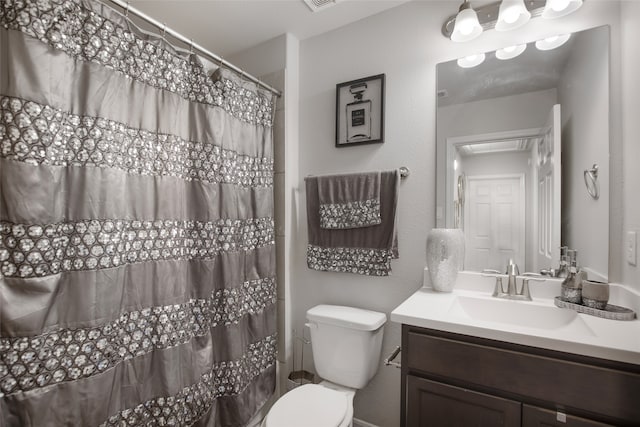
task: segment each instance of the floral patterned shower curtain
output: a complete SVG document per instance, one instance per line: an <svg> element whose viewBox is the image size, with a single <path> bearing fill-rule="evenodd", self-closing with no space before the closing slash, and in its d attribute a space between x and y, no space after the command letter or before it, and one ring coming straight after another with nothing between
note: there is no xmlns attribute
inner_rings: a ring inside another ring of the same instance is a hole
<svg viewBox="0 0 640 427"><path fill-rule="evenodd" d="M273 393L275 382L276 336L275 252L273 224L272 95L224 70L209 76L196 56L177 50L160 37L140 31L121 14L96 0L2 0L0 4L0 399L0 426L180 425L243 426Z"/></svg>

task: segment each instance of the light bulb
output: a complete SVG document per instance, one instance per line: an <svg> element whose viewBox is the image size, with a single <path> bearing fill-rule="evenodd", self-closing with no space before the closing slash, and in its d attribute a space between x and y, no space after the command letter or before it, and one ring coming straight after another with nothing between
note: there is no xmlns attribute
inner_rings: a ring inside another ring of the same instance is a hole
<svg viewBox="0 0 640 427"><path fill-rule="evenodd" d="M459 24L459 30L461 34L466 35L472 34L474 26L473 24L474 23L467 20L464 21Z"/></svg>
<svg viewBox="0 0 640 427"><path fill-rule="evenodd" d="M523 0L502 0L502 3L500 4L498 18L495 27L496 31L506 31L515 29L520 27L528 22L531 16L531 14L526 7Z"/></svg>
<svg viewBox="0 0 640 427"><path fill-rule="evenodd" d="M483 52L478 54L474 54L461 58L457 60L457 64L462 68L471 68L476 66L484 62L486 56Z"/></svg>
<svg viewBox="0 0 640 427"><path fill-rule="evenodd" d="M451 35L451 40L455 42L465 42L473 39L479 36L483 30L479 23L476 12L471 8L468 2L465 2L460 8L460 10L455 19L455 23L453 31Z"/></svg>
<svg viewBox="0 0 640 427"><path fill-rule="evenodd" d="M575 11L581 7L583 3L583 0L547 0L542 14L542 18L551 19L558 18L569 14Z"/></svg>
<svg viewBox="0 0 640 427"><path fill-rule="evenodd" d="M572 34L565 34L559 35L551 36L541 40L536 41L535 46L540 50L551 50L561 46L567 42Z"/></svg>
<svg viewBox="0 0 640 427"><path fill-rule="evenodd" d="M512 24L517 21L518 18L520 14L519 11L513 8L508 8L503 14L503 18L506 23L511 24Z"/></svg>
<svg viewBox="0 0 640 427"><path fill-rule="evenodd" d="M502 60L506 60L514 58L518 56L524 52L527 46L525 43L520 45L515 45L503 48L496 51L495 54L496 58Z"/></svg>
<svg viewBox="0 0 640 427"><path fill-rule="evenodd" d="M557 12L558 12L562 11L567 8L570 2L570 0L551 0L551 9Z"/></svg>

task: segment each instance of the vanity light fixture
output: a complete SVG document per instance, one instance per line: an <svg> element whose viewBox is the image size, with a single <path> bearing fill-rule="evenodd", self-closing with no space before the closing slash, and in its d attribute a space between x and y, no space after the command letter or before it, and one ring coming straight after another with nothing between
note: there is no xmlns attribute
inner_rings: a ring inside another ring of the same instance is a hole
<svg viewBox="0 0 640 427"><path fill-rule="evenodd" d="M496 31L509 31L520 27L527 23L531 17L531 13L527 9L524 3L524 0L502 0L499 9L498 19L495 25Z"/></svg>
<svg viewBox="0 0 640 427"><path fill-rule="evenodd" d="M455 24L451 36L451 40L455 42L464 42L472 40L479 36L483 30L478 20L477 14L471 6L468 0L464 0L463 4L460 6L459 11L455 18Z"/></svg>
<svg viewBox="0 0 640 427"><path fill-rule="evenodd" d="M551 50L561 46L567 42L572 34L568 33L570 34L565 34L552 36L541 40L536 41L535 44L536 48L543 51L547 50Z"/></svg>
<svg viewBox="0 0 640 427"><path fill-rule="evenodd" d="M442 26L442 34L455 42L464 42L472 40L479 36L484 31L495 29L500 32L514 29L526 24L529 20L540 16L551 19L567 15L580 8L584 0L504 0L483 5L474 9L470 7L469 0L464 0L457 14L449 17Z"/></svg>
<svg viewBox="0 0 640 427"><path fill-rule="evenodd" d="M496 58L502 60L506 60L514 58L518 56L523 53L526 49L527 45L525 43L520 45L515 45L496 50L495 54Z"/></svg>
<svg viewBox="0 0 640 427"><path fill-rule="evenodd" d="M561 17L569 14L575 11L582 6L584 0L547 0L545 7L542 13L542 17L546 19L553 19Z"/></svg>
<svg viewBox="0 0 640 427"><path fill-rule="evenodd" d="M475 54L460 58L457 61L458 66L465 68L471 68L479 65L484 61L486 56L485 53L478 53L480 54Z"/></svg>

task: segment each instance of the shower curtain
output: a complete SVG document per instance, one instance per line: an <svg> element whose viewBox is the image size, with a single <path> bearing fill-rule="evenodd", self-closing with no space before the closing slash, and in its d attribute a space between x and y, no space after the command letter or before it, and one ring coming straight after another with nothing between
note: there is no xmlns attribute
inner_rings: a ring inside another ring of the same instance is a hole
<svg viewBox="0 0 640 427"><path fill-rule="evenodd" d="M272 141L273 99L271 94L224 70L209 75L196 55L174 48L158 35L149 35L131 24L127 18L100 2L88 0L2 0L0 7L0 373L0 426L184 425L244 426L274 391L276 351L276 304Z"/></svg>

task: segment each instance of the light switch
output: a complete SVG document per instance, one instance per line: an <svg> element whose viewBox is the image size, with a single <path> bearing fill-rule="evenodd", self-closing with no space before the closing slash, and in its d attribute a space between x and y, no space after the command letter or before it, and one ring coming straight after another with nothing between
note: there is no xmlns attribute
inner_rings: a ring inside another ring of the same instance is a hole
<svg viewBox="0 0 640 427"><path fill-rule="evenodd" d="M629 265L636 266L637 264L637 233L634 231L627 231L626 251L627 261Z"/></svg>

